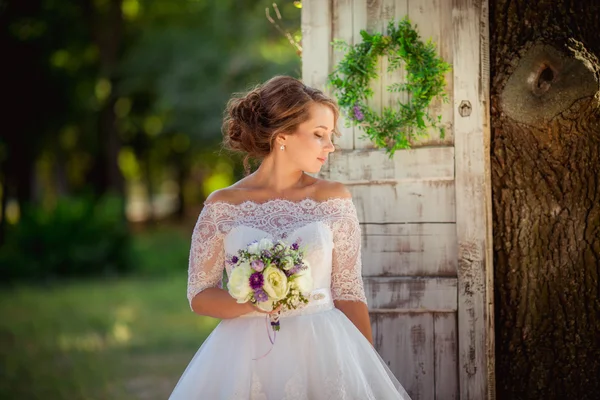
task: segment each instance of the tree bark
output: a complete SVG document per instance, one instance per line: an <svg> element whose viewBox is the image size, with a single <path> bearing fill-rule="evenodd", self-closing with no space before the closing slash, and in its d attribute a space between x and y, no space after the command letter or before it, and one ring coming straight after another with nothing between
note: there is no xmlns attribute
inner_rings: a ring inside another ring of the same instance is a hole
<svg viewBox="0 0 600 400"><path fill-rule="evenodd" d="M600 110L600 2L592 0L490 0L491 38L491 108L492 128L491 165L492 169L496 323L496 386L498 399L597 399L600 392L600 287L598 281L600 270Z"/></svg>

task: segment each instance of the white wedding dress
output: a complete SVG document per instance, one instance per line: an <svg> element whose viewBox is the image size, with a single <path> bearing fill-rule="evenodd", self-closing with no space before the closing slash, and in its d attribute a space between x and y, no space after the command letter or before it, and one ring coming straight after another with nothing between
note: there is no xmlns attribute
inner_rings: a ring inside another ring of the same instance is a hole
<svg viewBox="0 0 600 400"><path fill-rule="evenodd" d="M188 290L188 300L206 288L220 286L224 267L230 273L228 259L251 242L265 237L290 243L299 240L305 249L305 257L311 265L314 284L309 303L304 308L283 313L280 320L281 330L277 332L274 345L270 343L265 314L256 312L236 318L221 321L202 345L186 369L170 397L177 400L296 400L345 399L368 400L409 399L408 395L372 346L349 319L334 306L334 300L366 301L361 277L360 230L355 208L351 199L336 198L321 202L309 199L297 202L277 199L262 203L249 201L236 205L220 202L205 205L194 230L190 259Z"/></svg>

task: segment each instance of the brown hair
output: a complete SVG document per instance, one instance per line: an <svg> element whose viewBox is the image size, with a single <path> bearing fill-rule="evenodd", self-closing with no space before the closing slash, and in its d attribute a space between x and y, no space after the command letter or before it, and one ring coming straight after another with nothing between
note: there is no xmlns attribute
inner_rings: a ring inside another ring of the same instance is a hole
<svg viewBox="0 0 600 400"><path fill-rule="evenodd" d="M286 76L276 76L245 94L241 93L236 94L227 104L223 126L224 146L231 150L241 152L246 154L244 165L246 172L249 172L249 158L262 159L270 154L277 134L294 132L300 124L309 119L308 107L313 103L323 104L331 108L334 113L334 131L337 135L337 121L339 114L337 106L333 100L328 97L321 91L307 86L297 79Z"/></svg>

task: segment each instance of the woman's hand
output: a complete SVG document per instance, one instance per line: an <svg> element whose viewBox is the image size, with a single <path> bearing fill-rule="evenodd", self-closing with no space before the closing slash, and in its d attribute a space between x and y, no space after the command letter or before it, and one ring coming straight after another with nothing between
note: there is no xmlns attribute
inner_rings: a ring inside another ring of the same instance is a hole
<svg viewBox="0 0 600 400"><path fill-rule="evenodd" d="M261 313L268 314L274 314L280 311L282 307L282 305L279 306L271 311L266 311L253 304L249 302L248 304L251 304L252 308L253 306L253 311L257 311Z"/></svg>
<svg viewBox="0 0 600 400"><path fill-rule="evenodd" d="M335 306L344 313L359 330L371 344L373 344L372 331L367 305L365 303L358 301L347 301L342 300L338 301L334 301Z"/></svg>

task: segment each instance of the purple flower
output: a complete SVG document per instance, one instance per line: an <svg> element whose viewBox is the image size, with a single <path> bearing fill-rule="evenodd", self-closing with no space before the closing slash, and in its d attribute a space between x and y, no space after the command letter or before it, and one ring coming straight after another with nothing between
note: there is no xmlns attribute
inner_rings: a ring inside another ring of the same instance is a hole
<svg viewBox="0 0 600 400"><path fill-rule="evenodd" d="M262 260L258 259L251 262L251 264L250 264L253 269L258 272L262 272L264 269L264 264Z"/></svg>
<svg viewBox="0 0 600 400"><path fill-rule="evenodd" d="M239 260L237 256L234 256L227 260L228 263L232 265L235 265Z"/></svg>
<svg viewBox="0 0 600 400"><path fill-rule="evenodd" d="M293 250L297 250L299 249L299 245L298 243L294 243L291 245L291 249Z"/></svg>
<svg viewBox="0 0 600 400"><path fill-rule="evenodd" d="M253 290L261 289L263 285L264 281L264 278L261 272L256 272L251 275L249 280L250 286Z"/></svg>
<svg viewBox="0 0 600 400"><path fill-rule="evenodd" d="M295 265L291 270L290 268L290 272L292 275L297 273L300 269L300 265Z"/></svg>
<svg viewBox="0 0 600 400"><path fill-rule="evenodd" d="M275 322L271 321L271 325L273 330L275 331L279 331L280 329L280 321Z"/></svg>
<svg viewBox="0 0 600 400"><path fill-rule="evenodd" d="M359 106L357 105L356 105L353 107L354 117L357 121L361 121L364 119L364 115Z"/></svg>
<svg viewBox="0 0 600 400"><path fill-rule="evenodd" d="M257 302L264 302L268 300L268 296L264 290L259 288L260 289L256 289L254 293L254 296Z"/></svg>
<svg viewBox="0 0 600 400"><path fill-rule="evenodd" d="M295 264L293 268L291 268L289 272L292 274L290 275L296 274L305 268L304 267L302 264Z"/></svg>
<svg viewBox="0 0 600 400"><path fill-rule="evenodd" d="M262 253L263 256L267 258L271 258L272 256L271 252L267 250L264 250Z"/></svg>

